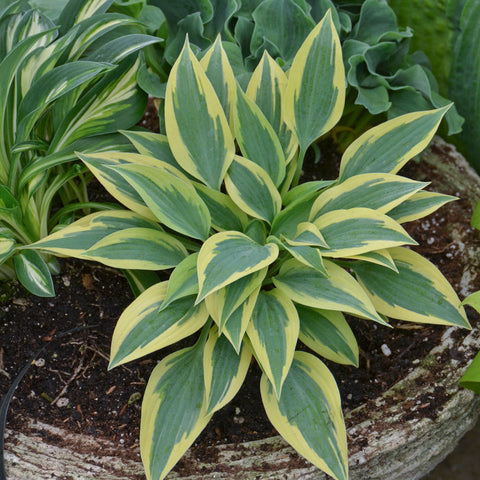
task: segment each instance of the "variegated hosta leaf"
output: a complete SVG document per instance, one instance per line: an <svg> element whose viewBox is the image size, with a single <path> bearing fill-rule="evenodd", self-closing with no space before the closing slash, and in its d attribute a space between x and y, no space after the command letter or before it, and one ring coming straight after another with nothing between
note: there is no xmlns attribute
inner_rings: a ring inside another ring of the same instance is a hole
<svg viewBox="0 0 480 480"><path fill-rule="evenodd" d="M359 207L369 208L380 212L381 213L386 213L409 198L428 184L423 182L416 181L396 175L385 173L371 173L367 174L356 175L347 179L341 183L333 186L320 194L314 204L311 211L310 218L312 222L322 214L335 210Z"/></svg>
<svg viewBox="0 0 480 480"><path fill-rule="evenodd" d="M284 95L288 80L286 74L274 59L265 51L261 60L252 75L246 92L247 96L253 100L263 113L275 131L280 141L285 157L285 163L288 164L292 159L298 147L298 143L292 131L284 121L282 109L282 99Z"/></svg>
<svg viewBox="0 0 480 480"><path fill-rule="evenodd" d="M285 176L285 158L280 141L274 130L260 109L237 85L237 92L236 101L234 107L234 120L236 139L244 157L252 161L261 167L268 173L275 186L279 187Z"/></svg>
<svg viewBox="0 0 480 480"><path fill-rule="evenodd" d="M359 260L374 263L383 266L392 270L398 272L397 268L394 262L388 249L382 249L353 256L345 257L345 258L353 260Z"/></svg>
<svg viewBox="0 0 480 480"><path fill-rule="evenodd" d="M284 104L284 120L296 136L300 145L301 151L305 152L309 145L325 133L332 129L342 115L345 98L345 76L340 41L333 23L331 13L327 12L321 22L313 29L297 52L288 75L289 79L285 93Z"/></svg>
<svg viewBox="0 0 480 480"><path fill-rule="evenodd" d="M194 181L194 186L197 192L209 209L212 221L212 227L219 231L229 230L242 231L247 223L248 219L246 214L237 206L229 196L223 193L205 186Z"/></svg>
<svg viewBox="0 0 480 480"><path fill-rule="evenodd" d="M67 30L73 26L94 16L105 12L115 0L86 0L82 2L76 2L70 0L66 7L62 9L62 11L58 20L58 24L61 25L63 30Z"/></svg>
<svg viewBox="0 0 480 480"><path fill-rule="evenodd" d="M240 156L235 156L233 161L225 178L225 186L229 195L236 204L245 212L249 215L266 221L270 224L281 208L281 197L273 182L265 170L253 162Z"/></svg>
<svg viewBox="0 0 480 480"><path fill-rule="evenodd" d="M286 241L289 245L296 246L301 246L303 245L320 247L329 248L329 247L320 231L316 225L312 223L308 222L302 222L298 224L297 229L295 236L291 239L286 239Z"/></svg>
<svg viewBox="0 0 480 480"><path fill-rule="evenodd" d="M372 303L366 293L353 277L342 268L330 261L326 260L324 262L328 277L312 268L305 266L296 260L292 259L283 264L278 275L273 278L273 283L286 295L293 301L302 305L329 310L343 311L384 324L386 324L377 313Z"/></svg>
<svg viewBox="0 0 480 480"><path fill-rule="evenodd" d="M434 212L439 208L447 203L459 199L456 197L428 191L420 191L415 194L387 213L388 215L399 223L403 223L408 222L422 218Z"/></svg>
<svg viewBox="0 0 480 480"><path fill-rule="evenodd" d="M342 157L339 176L341 180L360 174L369 173L396 173L410 159L424 150L432 139L444 115L451 105L435 110L409 113L388 121L369 130L352 143L344 153Z"/></svg>
<svg viewBox="0 0 480 480"><path fill-rule="evenodd" d="M303 183L291 189L282 196L283 205L288 206L295 203L300 202L306 198L310 198L312 193L315 193L331 185L336 182L333 180L326 180L322 181L312 181Z"/></svg>
<svg viewBox="0 0 480 480"><path fill-rule="evenodd" d="M453 325L470 328L465 312L456 294L448 282L434 265L420 255L408 249L399 247L391 249L389 251L398 269L398 273L371 263L355 262L352 267L361 284L368 293L378 312L389 317L402 320L445 325Z"/></svg>
<svg viewBox="0 0 480 480"><path fill-rule="evenodd" d="M140 432L140 446L142 458L148 480L163 480L168 473L183 455L207 424L211 417L207 412L203 368L203 346L200 342L193 347L178 351L166 357L156 366L151 375L146 388L142 405L142 412Z"/></svg>
<svg viewBox="0 0 480 480"><path fill-rule="evenodd" d="M51 297L55 296L53 281L48 267L45 261L36 250L24 250L13 257L16 275L18 279L27 290L40 297Z"/></svg>
<svg viewBox="0 0 480 480"><path fill-rule="evenodd" d="M112 210L114 211L98 212L88 215L73 223L33 244L33 248L45 250L55 254L79 258L83 258L84 252L110 234L131 228L159 228L156 224L144 218L133 212L124 210Z"/></svg>
<svg viewBox="0 0 480 480"><path fill-rule="evenodd" d="M345 257L357 255L368 252L403 245L413 245L417 244L398 223L388 216L367 208L353 208L345 210L337 210L321 215L314 223L321 232L329 248L321 251L324 257Z"/></svg>
<svg viewBox="0 0 480 480"><path fill-rule="evenodd" d="M221 104L224 112L228 120L232 134L234 133L233 122L233 108L236 96L236 82L234 74L225 51L223 48L220 35L218 35L215 41L202 58L200 63L212 85Z"/></svg>
<svg viewBox="0 0 480 480"><path fill-rule="evenodd" d="M165 169L144 165L124 164L112 168L122 176L135 189L142 199L159 221L176 231L190 237L203 240L208 238L211 222L210 214L206 205L198 195L191 183L183 180Z"/></svg>
<svg viewBox="0 0 480 480"><path fill-rule="evenodd" d="M262 283L266 275L268 268L263 269L241 278L209 295L205 298L205 302L210 315L216 323L220 333L223 333L223 329L226 323L232 314Z"/></svg>
<svg viewBox="0 0 480 480"><path fill-rule="evenodd" d="M115 268L146 270L160 270L175 267L188 256L188 252L181 242L169 234L152 228L137 228L124 229L109 235L93 245L82 256L87 259L97 261Z"/></svg>
<svg viewBox="0 0 480 480"><path fill-rule="evenodd" d="M124 310L117 323L113 334L111 348L111 357L109 369L144 356L174 343L194 333L204 325L208 318L208 314L204 305L194 306L195 296L190 296L179 299L173 302L166 308L160 309L167 292L167 282L162 282L154 285L143 292Z"/></svg>
<svg viewBox="0 0 480 480"><path fill-rule="evenodd" d="M183 169L213 189L219 190L223 179L235 153L234 141L222 106L210 82L201 66L191 50L187 40L181 53L171 70L167 86L165 100L165 118L166 130L171 149L177 161Z"/></svg>
<svg viewBox="0 0 480 480"><path fill-rule="evenodd" d="M200 290L197 300L197 304L208 295L245 276L263 269L275 261L279 251L278 246L274 244L259 245L244 234L239 232L228 231L218 233L210 237L203 245L199 253L197 270Z"/></svg>
<svg viewBox="0 0 480 480"><path fill-rule="evenodd" d="M277 399L272 385L264 374L261 380L261 390L262 400L269 420L284 439L304 457L336 480L348 480L348 467L346 434L338 389L334 378L325 365L317 357L305 352L296 352L294 359L284 383L281 398Z"/></svg>
<svg viewBox="0 0 480 480"><path fill-rule="evenodd" d="M359 349L354 335L344 316L341 312L317 309L303 306L304 305L296 305L300 321L300 328L299 339L308 347L318 354L337 363L358 366Z"/></svg>
<svg viewBox="0 0 480 480"><path fill-rule="evenodd" d="M0 236L0 264L4 262L12 253L14 249L15 245L15 240L12 238L1 235Z"/></svg>
<svg viewBox="0 0 480 480"><path fill-rule="evenodd" d="M226 337L222 335L219 336L217 328L213 327L210 332L208 339L205 345L203 360L205 385L206 389L207 409L208 415L219 410L233 399L245 380L252 356L250 348L243 342L240 354L236 352Z"/></svg>
<svg viewBox="0 0 480 480"><path fill-rule="evenodd" d="M282 245L293 257L305 265L310 267L327 276L327 273L323 262L322 251L318 248L312 247L305 245L299 245L293 246L286 242Z"/></svg>
<svg viewBox="0 0 480 480"><path fill-rule="evenodd" d="M278 289L259 293L247 330L247 334L252 346L255 357L274 388L276 396L280 398L283 384L288 373L294 354L299 332L299 320L296 308L292 301Z"/></svg>

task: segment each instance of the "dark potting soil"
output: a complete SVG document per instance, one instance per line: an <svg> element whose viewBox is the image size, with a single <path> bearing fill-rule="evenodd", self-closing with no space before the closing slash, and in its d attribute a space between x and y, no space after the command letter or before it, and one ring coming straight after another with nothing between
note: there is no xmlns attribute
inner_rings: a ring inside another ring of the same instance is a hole
<svg viewBox="0 0 480 480"><path fill-rule="evenodd" d="M30 368L14 395L9 413L8 427L18 431L26 427L24 419L28 417L76 432L107 438L126 448L135 447L138 442L141 400L150 372L162 357L178 349L178 345L107 372L110 341L115 324L122 311L133 299L126 281L120 272L95 264L68 259L61 261L62 273L55 277L56 297L47 299L30 296L20 288L14 293L12 301L4 302L0 309L0 397L4 395L15 377L32 355L52 339L47 351L41 354ZM365 320L349 318L360 347L360 367L356 368L326 362L337 380L341 392L343 409L350 410L376 397L411 371L439 341L446 328L441 326L428 326L392 321L393 330ZM252 363L246 382L232 402L216 414L195 444L199 458L205 450L201 445L216 443L234 443L268 437L276 433L265 415L259 393L260 369ZM405 225L407 229L420 245L414 249L435 263L459 293L462 272L460 252L455 247L447 227L450 222L462 220L471 242L479 242L478 233L468 225L472 209L466 200L461 199L442 208L426 219ZM311 157L306 161L304 179L335 178L338 171L338 155L329 143L322 144L322 157L317 165ZM438 191L435 178L431 178L428 166L412 161L401 173L412 178L429 179L432 183L430 189ZM80 326L88 327L57 340L55 335ZM434 416L437 405L433 401L424 414ZM477 322L478 316L469 310L469 319L474 326ZM464 192L442 191L461 198ZM183 345L194 344L194 336L185 341ZM461 357L461 352L450 351L449 355ZM458 329L457 336L464 336L466 331ZM480 289L480 283L472 288ZM12 288L10 284L1 288Z"/></svg>

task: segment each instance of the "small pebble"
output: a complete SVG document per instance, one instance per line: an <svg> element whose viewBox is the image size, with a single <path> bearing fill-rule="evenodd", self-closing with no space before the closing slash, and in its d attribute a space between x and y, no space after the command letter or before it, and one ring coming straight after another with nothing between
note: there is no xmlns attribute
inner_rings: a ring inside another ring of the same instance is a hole
<svg viewBox="0 0 480 480"><path fill-rule="evenodd" d="M386 344L382 344L381 347L382 352L386 357L390 356L392 352L390 348Z"/></svg>
<svg viewBox="0 0 480 480"><path fill-rule="evenodd" d="M39 358L34 362L35 366L39 367L43 367L45 364L45 359L41 358Z"/></svg>
<svg viewBox="0 0 480 480"><path fill-rule="evenodd" d="M56 405L59 407L64 407L68 405L69 403L69 402L68 398L64 397L62 397L57 400Z"/></svg>

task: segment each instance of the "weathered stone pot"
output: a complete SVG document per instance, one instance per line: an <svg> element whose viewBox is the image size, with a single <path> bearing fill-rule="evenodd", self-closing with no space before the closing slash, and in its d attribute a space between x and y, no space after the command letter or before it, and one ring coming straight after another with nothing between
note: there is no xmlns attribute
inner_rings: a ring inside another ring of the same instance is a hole
<svg viewBox="0 0 480 480"><path fill-rule="evenodd" d="M480 410L480 398L458 386L458 380L475 354L480 348L480 330L462 331L460 336L455 328L446 328L440 341L408 375L379 397L345 414L348 431L350 474L351 480L414 480L420 478L432 469L453 450L459 439L476 423ZM7 480L138 480L145 479L138 451L118 447L107 441L70 433L63 430L27 419L30 430L29 435L8 430L6 444ZM300 457L279 436L249 443L209 446L210 462L200 461L189 451L182 462L185 467L171 473L168 478L189 480L238 479L283 479L326 480L325 475ZM463 158L455 150L440 139L436 139L433 146L422 156L432 174L440 173L445 182L453 184L462 197L467 197L472 208L480 196L480 179ZM466 243L464 231L455 224L451 224L453 242L463 255L462 278L458 292L462 298L471 293L473 280L479 275L480 244ZM425 416L422 412L435 396L435 415ZM451 349L462 353L451 358Z"/></svg>

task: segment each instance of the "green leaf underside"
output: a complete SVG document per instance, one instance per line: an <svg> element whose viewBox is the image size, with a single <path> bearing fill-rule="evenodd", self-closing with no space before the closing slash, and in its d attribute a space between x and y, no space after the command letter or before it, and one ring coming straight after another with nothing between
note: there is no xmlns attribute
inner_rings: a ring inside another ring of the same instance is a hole
<svg viewBox="0 0 480 480"><path fill-rule="evenodd" d="M369 294L378 312L392 318L409 321L466 327L470 327L463 308L453 289L435 266L430 262L416 253L408 249L399 247L389 250L399 273L381 267L371 263L355 262L352 267L361 284Z"/></svg>
<svg viewBox="0 0 480 480"><path fill-rule="evenodd" d="M300 330L299 339L307 346L318 354L328 359L337 363L358 366L358 360L359 352L357 343L354 335L352 331L341 312L331 311L311 308L300 305L296 305L300 321Z"/></svg>
<svg viewBox="0 0 480 480"><path fill-rule="evenodd" d="M197 299L197 303L213 292L245 276L262 269L274 262L278 255L278 248L275 244L260 245L253 241L247 236L239 232L232 232L228 231L215 234L204 243L199 253L198 266L197 272L199 281L200 291Z"/></svg>
<svg viewBox="0 0 480 480"><path fill-rule="evenodd" d="M344 269L325 259L324 264L327 271L328 277L312 268L303 265L297 261L292 259L284 263L278 275L272 279L274 284L295 302L307 306L329 310L344 311L363 318L367 318L385 324L383 320L379 317L366 293L354 279Z"/></svg>
<svg viewBox="0 0 480 480"><path fill-rule="evenodd" d="M162 310L159 310L167 291L167 282L161 282L150 287L140 295L125 309L116 325L112 340L110 369L121 364L131 361L172 344L190 335L200 329L207 322L208 314L204 305L194 306L195 296L189 296L178 299Z"/></svg>
<svg viewBox="0 0 480 480"><path fill-rule="evenodd" d="M267 416L273 425L286 441L292 445L299 453L316 466L338 480L347 480L348 474L346 432L340 404L340 396L334 378L323 363L312 355L305 352L297 352L284 383L281 398L277 401L272 385L263 374L261 381L261 393Z"/></svg>
<svg viewBox="0 0 480 480"><path fill-rule="evenodd" d="M467 369L465 373L461 378L459 382L462 387L468 388L478 394L480 394L480 354L477 354L472 362Z"/></svg>

